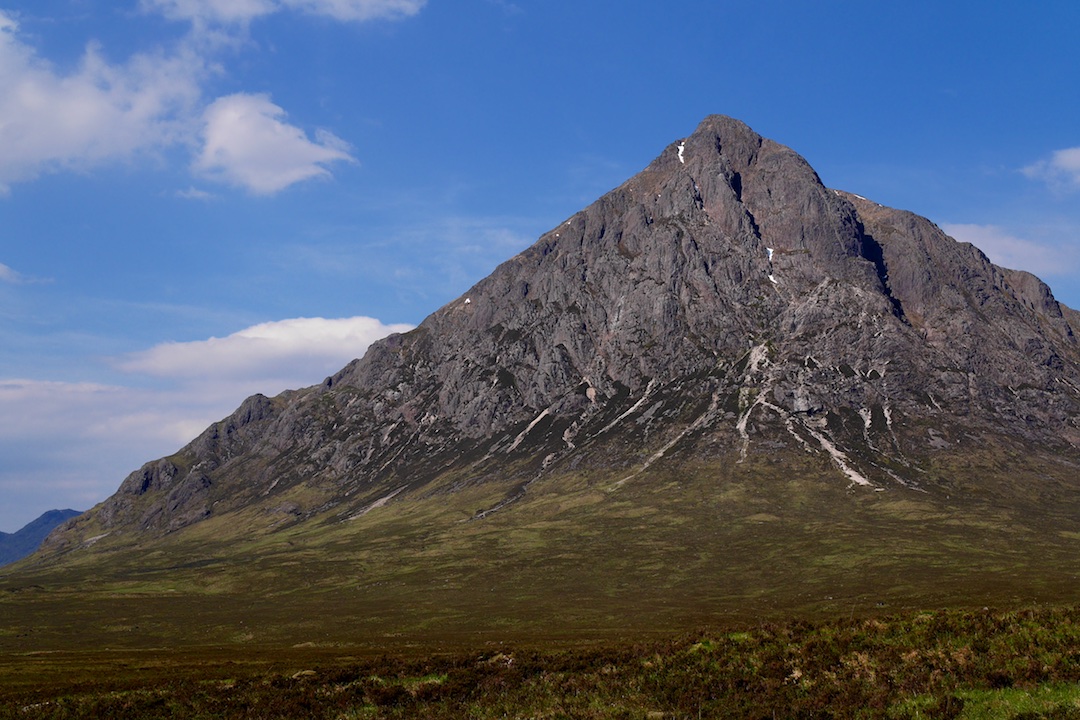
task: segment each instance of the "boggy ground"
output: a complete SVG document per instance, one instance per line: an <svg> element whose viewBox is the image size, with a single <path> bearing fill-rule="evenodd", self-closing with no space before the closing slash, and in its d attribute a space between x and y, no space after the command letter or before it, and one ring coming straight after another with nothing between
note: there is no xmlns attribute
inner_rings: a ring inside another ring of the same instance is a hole
<svg viewBox="0 0 1080 720"><path fill-rule="evenodd" d="M575 645L564 643L483 644L473 647L433 642L427 647L386 644L381 654L376 647L192 648L183 651L151 650L8 653L0 657L0 718L492 718L917 718L1080 718L1080 608L1058 606L1006 611L983 609L941 611L812 622L794 621L705 629L673 639Z"/></svg>

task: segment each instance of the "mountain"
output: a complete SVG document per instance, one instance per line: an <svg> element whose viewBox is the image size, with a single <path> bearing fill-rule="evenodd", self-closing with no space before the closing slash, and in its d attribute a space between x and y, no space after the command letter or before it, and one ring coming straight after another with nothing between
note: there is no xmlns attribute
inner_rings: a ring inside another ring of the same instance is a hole
<svg viewBox="0 0 1080 720"><path fill-rule="evenodd" d="M29 555L35 551L50 532L66 520L79 515L79 511L67 509L65 510L50 510L14 533L8 533L0 532L0 566L15 562Z"/></svg>
<svg viewBox="0 0 1080 720"><path fill-rule="evenodd" d="M351 622L421 627L428 623L563 623L596 628L640 618L674 625L720 613L861 603L949 602L1071 593L1080 523L1080 314L1058 302L1038 277L996 266L971 244L957 243L927 219L825 186L803 157L729 117L713 116L666 149L642 172L563 222L408 333L388 337L319 385L269 398L257 394L174 455L147 464L126 478L112 497L54 533L21 571L28 577L61 578L70 570L129 584L134 576L206 586L206 567L231 591L253 593L298 602L297 587L314 588L354 609Z"/></svg>

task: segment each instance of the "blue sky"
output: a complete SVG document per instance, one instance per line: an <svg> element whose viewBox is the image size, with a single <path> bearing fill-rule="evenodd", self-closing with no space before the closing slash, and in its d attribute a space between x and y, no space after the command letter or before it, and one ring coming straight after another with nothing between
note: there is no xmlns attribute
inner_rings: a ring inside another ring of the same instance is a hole
<svg viewBox="0 0 1080 720"><path fill-rule="evenodd" d="M249 395L318 383L385 333L414 325L547 230L632 175L711 112L728 114L805 155L827 184L927 216L1000 263L1036 272L1066 304L1080 305L1080 3L771 1L567 2L556 0L0 0L0 530L11 532L54 506L84 509L112 493L129 470L178 448Z"/></svg>

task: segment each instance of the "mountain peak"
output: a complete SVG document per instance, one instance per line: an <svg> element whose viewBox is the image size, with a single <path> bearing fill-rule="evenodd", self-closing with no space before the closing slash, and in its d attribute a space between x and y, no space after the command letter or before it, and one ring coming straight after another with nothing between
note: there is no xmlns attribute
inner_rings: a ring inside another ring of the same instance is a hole
<svg viewBox="0 0 1080 720"><path fill-rule="evenodd" d="M229 513L257 511L263 531L316 518L344 520L379 505L487 482L509 483L503 498L476 517L510 506L548 478L592 469L618 488L626 480L693 461L738 465L765 451L780 465L807 452L829 464L838 482L871 489L926 488L934 455L969 437L1002 437L1073 453L1080 444L1080 372L1076 313L1059 305L1038 278L993 266L976 248L954 242L928 220L826 187L803 157L727 116L706 117L692 134L669 145L640 173L564 221L407 334L389 336L321 385L271 399L256 396L174 456L147 465L123 482L120 491L81 521L85 528L55 540L54 548L71 548L114 529L165 534Z"/></svg>
<svg viewBox="0 0 1080 720"><path fill-rule="evenodd" d="M1080 493L1080 315L1059 303L1037 277L995 266L978 249L952 240L929 220L826 187L802 157L729 118L714 116L664 149L643 171L562 222L407 333L388 336L325 382L270 398L256 395L173 455L148 463L125 479L112 497L55 532L6 585L15 617L41 617L42 588L78 588L78 621L102 648L130 643L129 627L144 628L146 644L170 645L178 618L200 618L203 637L291 644L326 639L311 623L333 607L334 637L365 641L401 631L429 639L441 631L528 629L540 634L688 627L769 612L876 612L878 607L1074 598ZM73 617L56 616L53 632L67 639Z"/></svg>

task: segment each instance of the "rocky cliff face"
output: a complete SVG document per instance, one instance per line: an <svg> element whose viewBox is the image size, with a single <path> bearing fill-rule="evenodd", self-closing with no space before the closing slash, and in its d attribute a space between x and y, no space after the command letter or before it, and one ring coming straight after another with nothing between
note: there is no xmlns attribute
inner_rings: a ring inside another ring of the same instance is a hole
<svg viewBox="0 0 1080 720"><path fill-rule="evenodd" d="M256 395L172 457L148 464L127 478L114 496L49 539L52 552L77 547L92 537L169 533L226 512L256 513L264 530L309 519L342 520L406 496L445 492L495 480L508 483L504 500L477 511L478 518L518 500L546 477L589 469L605 472L610 488L689 461L736 464L767 452L783 473L785 457L815 455L832 467L837 482L871 490L936 482L924 469L934 455L1004 438L1017 445L1076 459L1080 445L1080 315L1056 302L1047 286L1029 274L996 267L972 245L957 243L926 219L826 187L802 157L728 117L707 117L692 135L667 147L645 170L549 232L409 333L386 338L323 384L270 399Z"/></svg>

